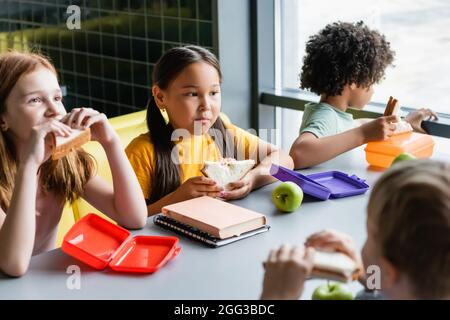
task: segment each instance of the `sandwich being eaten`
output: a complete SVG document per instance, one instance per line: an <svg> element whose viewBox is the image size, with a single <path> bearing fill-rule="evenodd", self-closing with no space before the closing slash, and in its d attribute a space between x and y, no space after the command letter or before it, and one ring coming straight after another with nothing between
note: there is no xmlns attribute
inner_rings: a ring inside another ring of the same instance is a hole
<svg viewBox="0 0 450 320"><path fill-rule="evenodd" d="M255 161L250 159L251 160L245 160L239 161L231 158L227 158L216 162L210 161L205 161L204 165L202 169L202 173L207 177L215 181L220 186L224 188L230 183L238 181L246 175L255 165Z"/></svg>
<svg viewBox="0 0 450 320"><path fill-rule="evenodd" d="M390 97L385 110L384 115L385 116L397 115L399 108L398 100L390 96Z"/></svg>
<svg viewBox="0 0 450 320"><path fill-rule="evenodd" d="M91 140L91 134L90 127L84 130L72 129L72 133L67 137L57 136L54 134L50 134L52 141L52 160L57 160L65 156L74 150L80 147Z"/></svg>
<svg viewBox="0 0 450 320"><path fill-rule="evenodd" d="M388 102L385 110L384 115L385 116L397 115L399 108L398 100L394 98L391 95ZM413 130L412 126L407 122L403 121L398 121L400 122L396 123L396 127L394 131L391 135L392 136L410 132L414 131Z"/></svg>
<svg viewBox="0 0 450 320"><path fill-rule="evenodd" d="M316 248L314 255L314 264L311 276L313 278L322 278L330 280L345 282L349 282L358 279L361 267L357 263L344 253L336 252L329 252L318 250Z"/></svg>

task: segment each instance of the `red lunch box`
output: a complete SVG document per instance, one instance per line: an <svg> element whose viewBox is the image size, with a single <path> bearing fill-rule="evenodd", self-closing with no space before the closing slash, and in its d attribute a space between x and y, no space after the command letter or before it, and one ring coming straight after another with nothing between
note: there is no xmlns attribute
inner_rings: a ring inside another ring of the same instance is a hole
<svg viewBox="0 0 450 320"><path fill-rule="evenodd" d="M108 221L95 214L88 214L76 223L72 227L64 237L62 245L62 251L77 259L98 270L103 270L108 266L112 269L119 272L138 273L151 273L155 272L165 265L168 261L176 257L182 249L178 245L179 239L175 237L149 236L137 236L129 238L131 233L127 230Z"/></svg>

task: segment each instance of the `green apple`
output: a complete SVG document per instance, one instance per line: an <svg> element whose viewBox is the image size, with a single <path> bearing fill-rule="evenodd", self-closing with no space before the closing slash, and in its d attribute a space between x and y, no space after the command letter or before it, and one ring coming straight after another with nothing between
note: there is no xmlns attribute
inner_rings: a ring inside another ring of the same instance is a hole
<svg viewBox="0 0 450 320"><path fill-rule="evenodd" d="M326 284L321 285L315 289L312 296L312 300L353 300L354 297L352 292L349 291L347 287L343 284L335 282L331 282Z"/></svg>
<svg viewBox="0 0 450 320"><path fill-rule="evenodd" d="M275 205L277 209L283 212L292 212L296 210L301 204L303 200L303 190L296 184L292 182L283 182L278 185L272 192L272 200Z"/></svg>
<svg viewBox="0 0 450 320"><path fill-rule="evenodd" d="M400 162L404 161L415 160L416 158L415 156L409 153L408 153L405 152L400 154L393 160L392 165L393 165Z"/></svg>

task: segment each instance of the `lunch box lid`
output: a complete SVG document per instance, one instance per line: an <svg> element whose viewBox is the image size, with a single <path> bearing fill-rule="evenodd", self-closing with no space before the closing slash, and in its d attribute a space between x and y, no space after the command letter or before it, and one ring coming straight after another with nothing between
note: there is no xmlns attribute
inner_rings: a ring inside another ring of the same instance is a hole
<svg viewBox="0 0 450 320"><path fill-rule="evenodd" d="M290 181L295 183L301 187L304 193L311 196L322 200L326 200L330 198L340 198L363 194L369 189L369 185L364 182L366 181L354 175L349 175L343 172L337 171L331 171L312 174L308 175L304 175L300 173L278 165L272 164L270 172L277 179L284 182Z"/></svg>

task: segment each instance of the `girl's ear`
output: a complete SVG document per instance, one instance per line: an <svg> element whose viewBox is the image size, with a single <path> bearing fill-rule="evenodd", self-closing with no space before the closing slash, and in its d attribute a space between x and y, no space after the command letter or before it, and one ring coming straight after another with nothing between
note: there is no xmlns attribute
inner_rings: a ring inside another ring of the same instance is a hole
<svg viewBox="0 0 450 320"><path fill-rule="evenodd" d="M165 99L163 91L156 85L155 84L152 88L152 94L157 105L159 109L165 109L165 105L164 101Z"/></svg>
<svg viewBox="0 0 450 320"><path fill-rule="evenodd" d="M3 116L0 116L0 130L2 131L6 131L8 130L8 126Z"/></svg>
<svg viewBox="0 0 450 320"><path fill-rule="evenodd" d="M381 267L380 265L382 272L381 283L381 287L384 291L386 289L388 290L395 286L399 279L399 272L397 268L388 260L385 257L381 257Z"/></svg>
<svg viewBox="0 0 450 320"><path fill-rule="evenodd" d="M357 87L358 86L354 83L353 83L349 86L351 90L355 90Z"/></svg>

